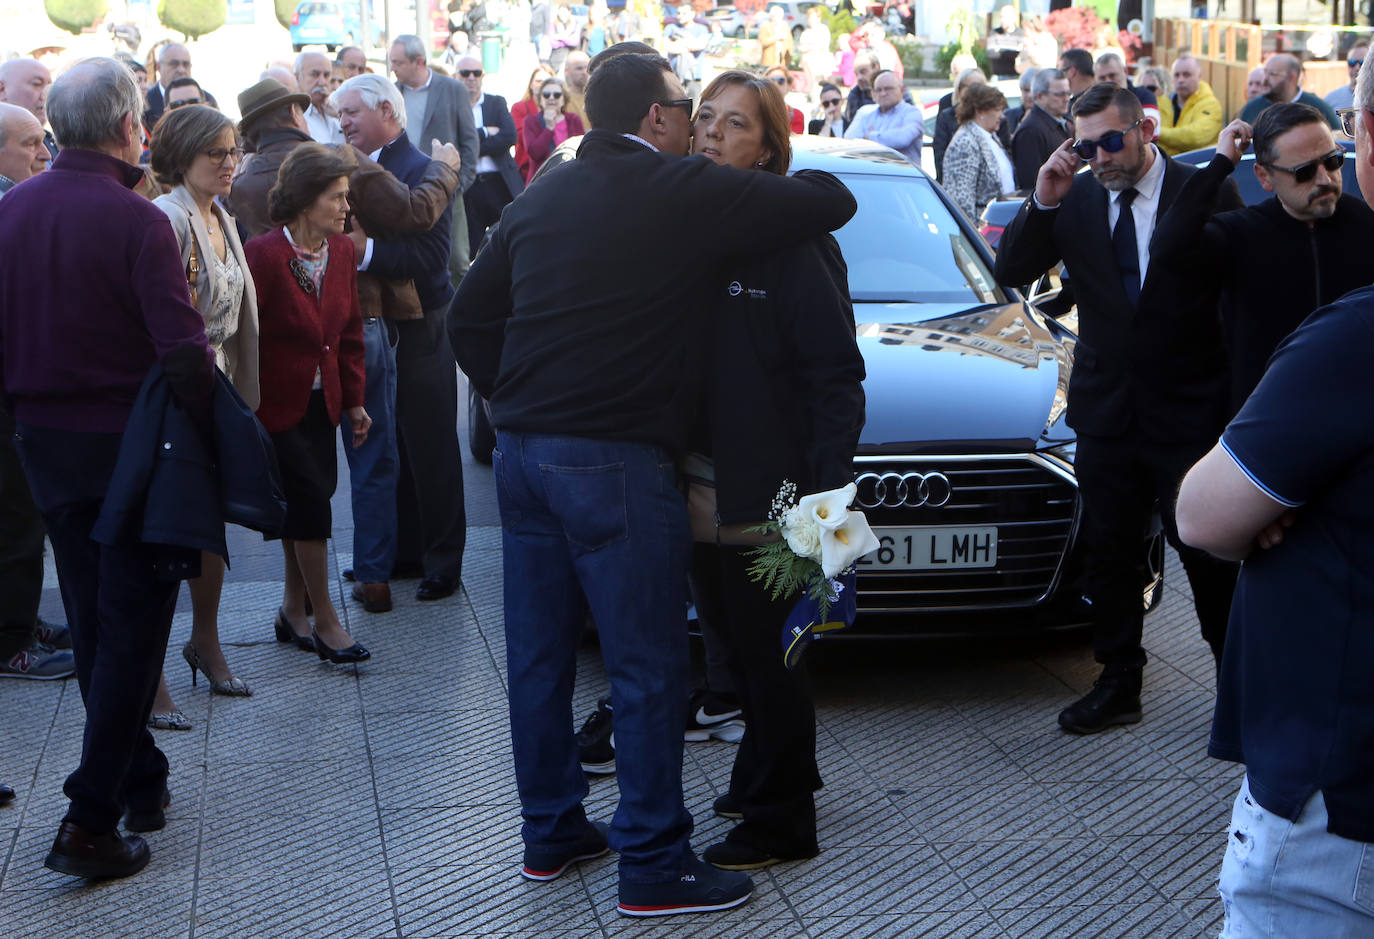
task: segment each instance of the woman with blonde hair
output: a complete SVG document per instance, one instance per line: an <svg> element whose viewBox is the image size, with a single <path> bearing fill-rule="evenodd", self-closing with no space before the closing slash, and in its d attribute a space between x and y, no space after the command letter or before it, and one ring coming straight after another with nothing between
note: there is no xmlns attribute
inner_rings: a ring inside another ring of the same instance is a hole
<svg viewBox="0 0 1374 939"><path fill-rule="evenodd" d="M252 409L259 405L259 321L254 286L234 220L216 201L228 195L241 154L232 121L218 110L201 104L168 108L154 130L151 145L151 168L159 183L175 187L153 201L169 218L178 242L192 300L205 319L206 334L220 368ZM204 674L214 695L251 696L249 685L233 675L220 647L218 613L225 572L224 560L217 554L202 551L200 576L188 582L193 614L191 638L181 649L195 684L198 672ZM148 722L158 729L190 729L191 723L174 704L164 675Z"/></svg>

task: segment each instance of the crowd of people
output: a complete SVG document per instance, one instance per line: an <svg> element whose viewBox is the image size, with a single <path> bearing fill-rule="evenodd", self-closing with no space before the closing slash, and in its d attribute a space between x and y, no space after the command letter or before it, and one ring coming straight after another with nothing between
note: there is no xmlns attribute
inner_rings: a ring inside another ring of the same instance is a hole
<svg viewBox="0 0 1374 939"><path fill-rule="evenodd" d="M863 368L836 231L855 214L855 196L825 172L788 173L794 134L868 138L920 163L924 120L874 34L837 59L813 15L796 49L775 28L761 71L701 70L709 39L691 6L679 7L659 49L626 37L625 13L568 24L568 7L543 8L534 42L542 57L514 104L485 90L483 61L463 53L432 61L419 37L397 36L379 75L357 47L268 66L238 97L235 123L193 76L190 50L169 42L146 65L129 58L84 58L54 78L34 59L0 63L0 367L7 431L0 438L0 581L11 588L0 644L6 675L77 679L88 714L84 750L63 790L71 800L45 864L75 877L130 877L149 862L145 833L166 825L168 763L150 731L190 729L161 674L180 582L187 580L193 621L180 655L214 695L251 696L220 648L218 621L230 522L281 540L283 589L272 629L278 642L340 666L370 659L331 601L327 546L340 446L348 463L354 526L351 598L368 614L390 611L392 580L418 576L417 601L441 600L459 589L466 528L457 434L457 367L489 404L502 529L511 739L523 821L522 876L544 882L613 849L619 856L618 911L632 917L733 909L753 894L749 871L817 856L815 714L805 668L779 656L778 637L796 597L769 598L748 568L782 479L809 493L844 487L864 419ZM1374 233L1374 90L1361 43L1351 47L1349 102L1338 109L1301 90L1301 62L1277 53L1253 81L1259 93L1230 124L1191 55L1129 81L1121 55L1065 49L1055 68L1026 69L1017 111L974 64L958 61L936 125L936 163L946 191L969 216L1015 189L1033 190L998 245L996 279L1016 288L1062 262L1073 282L1080 327L1069 400L1100 678L1057 718L1070 735L1140 722L1145 655L1137 553L1155 505L1182 560L1220 681L1210 753L1247 764L1221 879L1229 923L1246 924L1277 899L1298 935L1329 934L1370 914L1330 885L1357 876L1363 844L1374 839L1362 673L1374 652L1356 625L1374 602L1363 577L1368 436L1357 429L1361 343L1374 306L1363 238ZM712 809L739 824L697 857L681 784L682 741L714 737L739 743L729 787ZM571 732L576 647L589 613L597 624L611 688L579 735ZM586 817L587 772L618 772L621 803L609 825ZM39 619L45 535L56 561L67 626ZM1255 850L1272 866L1322 867L1330 881L1282 889L1256 875ZM1244 209L1229 176L1250 146L1269 201ZM1364 201L1343 193L1335 128L1354 138ZM688 596L703 623L707 680L689 687ZM1217 158L1196 169L1169 156L1211 142ZM555 147L577 135L579 159L542 171ZM820 106L811 120L788 100L801 81ZM59 237L98 227L106 238Z"/></svg>

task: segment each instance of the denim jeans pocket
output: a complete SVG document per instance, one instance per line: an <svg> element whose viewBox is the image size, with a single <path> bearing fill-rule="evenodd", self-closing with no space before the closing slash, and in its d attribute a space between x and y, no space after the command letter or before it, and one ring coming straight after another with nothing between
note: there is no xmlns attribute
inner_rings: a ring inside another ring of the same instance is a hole
<svg viewBox="0 0 1374 939"><path fill-rule="evenodd" d="M1361 859L1357 873L1353 898L1353 904L1374 914L1374 844L1365 844L1362 850Z"/></svg>
<svg viewBox="0 0 1374 939"><path fill-rule="evenodd" d="M563 466L541 463L539 468L549 506L558 518L567 539L574 548L590 552L629 540L625 463L618 462L596 466Z"/></svg>

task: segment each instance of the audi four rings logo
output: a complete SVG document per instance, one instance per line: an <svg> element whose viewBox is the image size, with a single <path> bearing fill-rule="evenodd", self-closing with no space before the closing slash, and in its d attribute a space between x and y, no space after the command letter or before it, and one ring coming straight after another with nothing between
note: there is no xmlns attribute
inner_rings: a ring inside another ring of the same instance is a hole
<svg viewBox="0 0 1374 939"><path fill-rule="evenodd" d="M938 472L924 474L916 472L901 473L889 472L880 474L870 472L859 475L855 480L857 491L856 502L864 508L893 507L917 507L924 506L936 508L946 505L952 496L952 485L946 476Z"/></svg>

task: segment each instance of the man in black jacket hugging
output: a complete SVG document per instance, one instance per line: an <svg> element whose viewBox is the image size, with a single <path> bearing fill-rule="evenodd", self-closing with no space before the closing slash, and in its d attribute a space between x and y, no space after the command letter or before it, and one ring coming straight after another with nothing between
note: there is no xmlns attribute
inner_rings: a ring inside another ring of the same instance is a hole
<svg viewBox="0 0 1374 939"><path fill-rule="evenodd" d="M685 505L675 486L673 457L684 448L692 407L699 399L706 288L721 260L839 228L853 215L856 202L829 174L806 173L790 178L718 167L704 158L681 159L689 147L691 102L661 56L628 54L607 60L594 71L587 90L588 133L575 159L553 170L507 208L461 286L449 315L450 336L459 364L490 405L498 444L493 459L504 534L505 613L512 741L522 809L525 877L552 880L571 863L607 852L605 828L588 822L581 803L587 791L571 729L575 654L587 603L598 624L614 706L621 800L608 840L619 854L619 911L630 917L725 909L746 902L753 888L747 875L717 870L697 860L688 843L693 821L682 804L681 765L687 696L685 577L689 539Z"/></svg>

